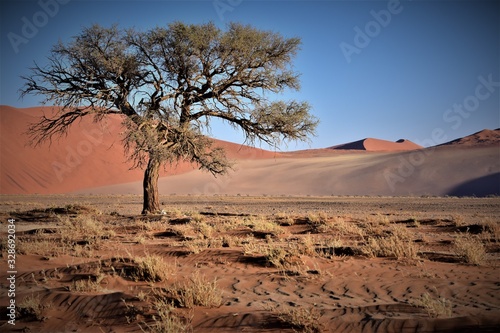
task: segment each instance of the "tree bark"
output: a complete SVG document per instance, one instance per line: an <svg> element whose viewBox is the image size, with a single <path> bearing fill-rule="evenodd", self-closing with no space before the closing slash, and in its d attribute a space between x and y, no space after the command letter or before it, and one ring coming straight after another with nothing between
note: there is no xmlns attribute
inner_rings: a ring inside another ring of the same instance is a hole
<svg viewBox="0 0 500 333"><path fill-rule="evenodd" d="M160 162L154 157L150 156L149 161L147 167L145 171L143 183L143 197L144 201L142 214L147 214L156 213L160 212L160 207L158 189L158 180L159 176Z"/></svg>

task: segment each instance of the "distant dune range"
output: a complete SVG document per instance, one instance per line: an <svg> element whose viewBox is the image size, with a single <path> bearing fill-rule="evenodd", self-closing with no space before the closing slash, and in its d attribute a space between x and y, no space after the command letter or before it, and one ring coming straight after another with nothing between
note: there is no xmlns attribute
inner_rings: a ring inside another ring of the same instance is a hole
<svg viewBox="0 0 500 333"><path fill-rule="evenodd" d="M402 139L395 142L371 138L366 138L366 139L339 145L331 147L328 149L339 150L355 150L378 151L403 151L419 149L424 148L408 140Z"/></svg>
<svg viewBox="0 0 500 333"><path fill-rule="evenodd" d="M437 195L482 196L500 193L500 129L482 131L437 147L423 148L408 140L388 141L370 138L322 149L314 149L291 152L273 152L223 141L215 140L215 144L225 148L229 157L235 161L234 169L228 175L215 178L184 162L163 172L159 184L161 194L173 194L310 195ZM50 113L51 107L18 109L7 106L0 106L0 167L1 173L0 194L103 193L142 193L142 169L131 169L133 163L127 160L121 142L121 121L119 116L109 117L105 123L93 123L92 118L83 119L72 127L67 135L56 141L34 148L27 145L29 138L25 133L29 124L37 120L43 112Z"/></svg>

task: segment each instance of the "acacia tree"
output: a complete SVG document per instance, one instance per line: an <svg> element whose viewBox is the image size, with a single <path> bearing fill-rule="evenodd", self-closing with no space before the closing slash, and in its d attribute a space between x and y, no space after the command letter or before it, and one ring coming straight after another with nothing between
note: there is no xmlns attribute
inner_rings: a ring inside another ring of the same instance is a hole
<svg viewBox="0 0 500 333"><path fill-rule="evenodd" d="M212 119L218 118L243 131L247 142L253 144L258 140L277 146L284 140L306 140L314 131L318 121L309 113L310 107L306 102L270 100L272 96L289 89L299 90L298 74L291 69L291 62L300 47L300 39L283 37L276 33L234 23L224 32L211 23L200 25L187 25L176 21L166 28L159 27L143 32L132 29L119 29L116 25L109 28L96 25L86 28L67 43L60 42L52 48L46 66L34 65L21 90L21 96L36 94L44 96L43 104L52 104L60 107L55 115L43 117L29 129L33 145L38 145L54 136L66 134L71 124L82 117L93 115L96 122L111 114L123 115L125 129L124 143L130 158L134 160L136 167L145 167L143 214L159 212L158 179L160 166L184 160L193 163L215 175L225 173L230 167L223 150L212 146L212 141L205 135Z"/></svg>

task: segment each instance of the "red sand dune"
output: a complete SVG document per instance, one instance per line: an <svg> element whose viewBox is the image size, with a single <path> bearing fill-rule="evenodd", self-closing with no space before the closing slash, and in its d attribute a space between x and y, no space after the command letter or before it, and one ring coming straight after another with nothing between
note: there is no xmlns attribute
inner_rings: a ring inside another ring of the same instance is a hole
<svg viewBox="0 0 500 333"><path fill-rule="evenodd" d="M315 149L285 153L272 152L227 142L216 140L216 144L225 148L230 159L235 160L235 170L223 177L216 178L187 163L182 163L163 172L159 187L162 194L178 193L205 194L226 194L331 195L479 195L500 194L500 154L498 132L485 130L461 140L468 144L452 144L437 148L423 149L410 141L402 140L396 142L374 139L366 139L325 149ZM91 118L83 119L72 127L67 135L58 141L35 148L27 146L28 138L25 134L28 124L37 120L43 111L50 112L49 108L18 109L6 106L0 106L1 127L0 168L2 175L0 182L0 194L19 194L38 193L42 194L75 192L84 193L142 193L142 183L143 171L139 169L130 170L132 163L126 159L120 138L121 121L119 116L109 117L105 123L93 123ZM490 144L485 146L486 138Z"/></svg>
<svg viewBox="0 0 500 333"><path fill-rule="evenodd" d="M461 138L439 145L440 146L462 146L467 147L490 146L499 146L500 138L500 127L499 129L491 130L487 129L480 131L468 136Z"/></svg>
<svg viewBox="0 0 500 333"><path fill-rule="evenodd" d="M0 152L0 169L2 176L0 180L0 194L24 194L33 193L46 194L71 192L88 188L138 181L142 179L144 172L140 169L132 169L133 163L126 158L121 140L121 117L116 115L110 116L102 123L94 123L92 117L84 117L81 121L77 121L70 129L67 135L53 141L51 145L47 143L37 147L28 146L29 138L27 132L30 124L35 122L45 113L49 116L53 111L53 107L38 107L19 109L7 106L0 106L0 131L1 135ZM215 144L226 149L228 157L232 159L250 159L273 158L277 153L217 140ZM163 171L163 176L191 171L197 168L187 163L180 163Z"/></svg>
<svg viewBox="0 0 500 333"><path fill-rule="evenodd" d="M406 151L411 150L422 149L423 147L416 144L408 140L401 139L395 142L371 138L367 138L361 140L339 145L331 147L328 149L339 150L353 150L376 151Z"/></svg>

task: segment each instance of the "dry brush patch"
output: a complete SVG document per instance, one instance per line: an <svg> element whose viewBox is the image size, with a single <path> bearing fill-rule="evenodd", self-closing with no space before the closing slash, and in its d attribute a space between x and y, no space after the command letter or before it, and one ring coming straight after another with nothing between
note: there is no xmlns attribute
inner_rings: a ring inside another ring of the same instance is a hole
<svg viewBox="0 0 500 333"><path fill-rule="evenodd" d="M420 251L419 247L415 242L413 233L404 225L382 223L385 227L382 229L375 227L370 223L366 226L367 234L364 238L364 244L361 250L364 254L370 257L393 257L399 260L403 260L413 262L420 260L419 251Z"/></svg>
<svg viewBox="0 0 500 333"><path fill-rule="evenodd" d="M156 314L152 316L153 323L145 323L139 324L141 331L151 333L187 333L192 332L192 318L181 318L175 311L175 307L172 301L162 297L157 297L152 304L153 308L156 312Z"/></svg>
<svg viewBox="0 0 500 333"><path fill-rule="evenodd" d="M425 310L429 317L434 318L442 317L445 318L450 318L452 315L452 303L448 300L443 297L434 297L428 293L424 293L421 297L417 299L412 301L412 304Z"/></svg>
<svg viewBox="0 0 500 333"><path fill-rule="evenodd" d="M171 276L175 275L177 271L176 263L167 263L161 256L155 255L146 254L145 256L139 256L132 258L136 265L130 274L133 278L140 281L144 281L155 282L164 281L168 280Z"/></svg>
<svg viewBox="0 0 500 333"><path fill-rule="evenodd" d="M301 306L299 307L288 307L281 309L277 307L271 308L269 309L277 318L280 321L284 324L293 328L295 332L312 333L319 333L324 332L324 325L320 324L321 315L320 311L313 306L305 307L307 306Z"/></svg>
<svg viewBox="0 0 500 333"><path fill-rule="evenodd" d="M196 306L213 307L218 307L222 305L222 291L218 288L217 279L210 281L201 276L199 272L197 271L189 277L186 281L178 283L168 289L173 298L177 300L181 307L192 308Z"/></svg>
<svg viewBox="0 0 500 333"><path fill-rule="evenodd" d="M32 295L25 297L18 305L17 310L20 316L21 317L35 320L40 321L44 320L45 316L44 315L46 311L51 307L50 303L43 302L39 295L32 294Z"/></svg>
<svg viewBox="0 0 500 333"><path fill-rule="evenodd" d="M474 265L480 266L485 264L487 260L487 255L485 247L480 237L476 235L464 234L466 235L458 234L455 239L453 249L455 253L462 262Z"/></svg>

